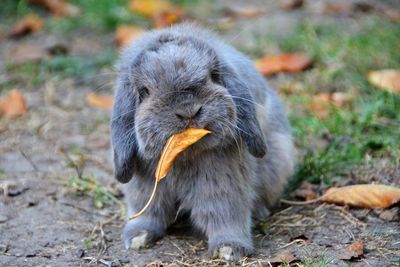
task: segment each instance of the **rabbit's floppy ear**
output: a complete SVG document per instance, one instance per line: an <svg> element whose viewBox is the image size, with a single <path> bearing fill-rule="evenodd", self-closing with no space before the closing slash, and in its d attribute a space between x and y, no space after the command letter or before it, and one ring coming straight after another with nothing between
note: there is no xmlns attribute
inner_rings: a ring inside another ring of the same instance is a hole
<svg viewBox="0 0 400 267"><path fill-rule="evenodd" d="M136 136L134 128L135 126L136 98L137 98L133 89L130 85L130 80L126 77L122 77L118 82L113 107L111 123L111 139L113 150L115 178L120 182L125 183L129 182L133 175L138 163L138 148Z"/></svg>
<svg viewBox="0 0 400 267"><path fill-rule="evenodd" d="M233 70L225 66L219 71L222 84L228 91L231 95L236 106L237 118L238 122L237 122L241 137L244 141L250 153L256 157L261 158L267 153L267 147L264 136L257 119L254 101L246 84L235 74Z"/></svg>

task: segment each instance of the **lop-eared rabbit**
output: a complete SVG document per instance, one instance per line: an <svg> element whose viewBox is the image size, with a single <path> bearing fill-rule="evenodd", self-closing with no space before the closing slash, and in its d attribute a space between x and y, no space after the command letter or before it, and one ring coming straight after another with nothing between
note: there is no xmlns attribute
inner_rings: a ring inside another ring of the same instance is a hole
<svg viewBox="0 0 400 267"><path fill-rule="evenodd" d="M122 236L126 247L136 249L147 246L165 235L167 228L182 214L189 214L191 224L207 236L210 256L236 260L253 252L252 229L252 218L263 219L267 217L270 209L282 192L294 166L294 149L290 128L283 105L277 94L272 90L250 60L234 48L223 42L211 32L190 24L181 24L170 28L148 32L122 51L118 68L118 76L111 126L114 165L116 179L124 184L128 216L135 214L145 205L153 189L157 162L168 138L189 127L204 128L212 132L179 155L167 177L160 182L155 199L143 215L126 223Z"/></svg>

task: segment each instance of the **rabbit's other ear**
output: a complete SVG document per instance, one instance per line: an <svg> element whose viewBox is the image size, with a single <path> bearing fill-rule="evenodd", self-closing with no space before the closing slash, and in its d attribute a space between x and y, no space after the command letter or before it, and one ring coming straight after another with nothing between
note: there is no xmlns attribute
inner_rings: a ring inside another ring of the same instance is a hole
<svg viewBox="0 0 400 267"><path fill-rule="evenodd" d="M257 158L261 158L267 153L267 147L264 135L257 119L254 99L251 95L247 85L235 74L233 70L225 66L219 71L222 84L228 91L232 97L236 107L238 121L237 122L242 140L244 141L250 153Z"/></svg>
<svg viewBox="0 0 400 267"><path fill-rule="evenodd" d="M138 164L138 146L135 131L135 122L136 102L137 102L134 88L130 84L128 77L122 77L118 82L113 107L111 125L111 139L113 151L114 163L114 171L116 179L121 183L125 183L129 182L133 175Z"/></svg>

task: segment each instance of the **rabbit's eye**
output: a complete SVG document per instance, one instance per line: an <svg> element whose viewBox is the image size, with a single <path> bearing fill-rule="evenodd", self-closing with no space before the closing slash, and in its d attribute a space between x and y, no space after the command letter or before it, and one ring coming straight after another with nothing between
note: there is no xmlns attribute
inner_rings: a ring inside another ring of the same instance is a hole
<svg viewBox="0 0 400 267"><path fill-rule="evenodd" d="M138 90L139 96L139 101L141 102L149 95L149 91L147 87L142 87Z"/></svg>
<svg viewBox="0 0 400 267"><path fill-rule="evenodd" d="M222 84L222 80L220 72L218 69L212 69L209 74L211 81L217 84Z"/></svg>

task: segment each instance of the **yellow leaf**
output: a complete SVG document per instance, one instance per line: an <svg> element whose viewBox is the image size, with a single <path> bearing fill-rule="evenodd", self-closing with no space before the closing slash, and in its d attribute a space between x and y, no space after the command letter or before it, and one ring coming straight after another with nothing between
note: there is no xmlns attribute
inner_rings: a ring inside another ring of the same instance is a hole
<svg viewBox="0 0 400 267"><path fill-rule="evenodd" d="M284 54L280 54L278 55L266 56L254 62L257 68L263 75L267 76L281 72L288 72L292 73L301 71L309 67L312 63L312 59L305 54L297 53L288 53Z"/></svg>
<svg viewBox="0 0 400 267"><path fill-rule="evenodd" d="M34 14L29 14L16 23L11 32L10 35L14 37L20 37L28 34L34 32L36 32L42 29L44 25L44 21L38 16Z"/></svg>
<svg viewBox="0 0 400 267"><path fill-rule="evenodd" d="M65 0L29 0L31 3L42 6L46 8L53 14L56 16L64 17L75 17L79 15L81 11L80 8L74 5L69 3Z"/></svg>
<svg viewBox="0 0 400 267"><path fill-rule="evenodd" d="M156 27L159 28L165 27L177 22L182 18L184 14L183 9L176 5L171 4L168 0L131 0L129 4L129 8L132 12L137 13L152 19Z"/></svg>
<svg viewBox="0 0 400 267"><path fill-rule="evenodd" d="M151 17L154 15L167 10L171 8L172 5L167 1L165 0L132 0L131 2L130 0L129 8L132 12L141 14L142 15L147 17Z"/></svg>
<svg viewBox="0 0 400 267"><path fill-rule="evenodd" d="M388 69L384 70L376 71L369 72L368 77L368 81L379 88L393 93L399 93L400 91L400 70Z"/></svg>
<svg viewBox="0 0 400 267"><path fill-rule="evenodd" d="M143 34L144 30L138 27L130 25L122 25L117 28L117 30L115 36L115 41L118 47L122 47L127 45L134 41L136 39Z"/></svg>
<svg viewBox="0 0 400 267"><path fill-rule="evenodd" d="M347 248L342 254L340 257L340 259L345 260L350 260L354 258L357 258L363 255L364 253L364 245L362 242L358 241L353 243L349 246Z"/></svg>
<svg viewBox="0 0 400 267"><path fill-rule="evenodd" d="M131 216L128 220L131 220L139 216L144 213L151 203L155 195L157 187L159 181L165 177L171 168L174 161L178 155L191 145L198 141L206 135L211 132L207 130L203 129L195 128L189 128L184 131L180 133L173 135L168 139L166 144L163 150L158 163L155 175L155 184L153 190L149 199L144 207L136 214Z"/></svg>
<svg viewBox="0 0 400 267"><path fill-rule="evenodd" d="M25 99L21 93L18 90L14 89L9 92L7 96L3 96L0 100L0 116L3 116L9 118L15 118L20 116L26 113L27 109L26 106Z"/></svg>
<svg viewBox="0 0 400 267"><path fill-rule="evenodd" d="M349 93L337 92L331 93L321 92L314 96L312 100L308 103L310 109L314 114L317 117L322 120L327 119L330 115L330 110L332 106L338 108L342 108L347 105L351 104L355 96Z"/></svg>
<svg viewBox="0 0 400 267"><path fill-rule="evenodd" d="M178 155L188 147L199 140L210 132L210 131L203 129L193 128L189 128L184 131L180 133L174 135L169 138L164 148L159 161L156 171L156 177L158 181L165 177L171 168L174 161Z"/></svg>
<svg viewBox="0 0 400 267"><path fill-rule="evenodd" d="M153 18L154 23L157 29L158 28L163 28L171 25L177 22L181 19L183 15L183 10L180 8L175 6L167 10L154 15Z"/></svg>
<svg viewBox="0 0 400 267"><path fill-rule="evenodd" d="M356 207L367 208L387 208L395 203L400 201L400 188L393 187L384 185L372 184L367 184L365 185L357 185L349 186L338 188L330 188L323 196L319 198L320 201L344 205L348 205Z"/></svg>
<svg viewBox="0 0 400 267"><path fill-rule="evenodd" d="M111 109L113 104L113 97L111 96L99 95L92 93L88 93L85 99L87 103L91 106L100 108L105 109Z"/></svg>

